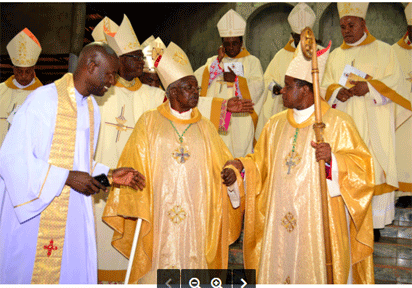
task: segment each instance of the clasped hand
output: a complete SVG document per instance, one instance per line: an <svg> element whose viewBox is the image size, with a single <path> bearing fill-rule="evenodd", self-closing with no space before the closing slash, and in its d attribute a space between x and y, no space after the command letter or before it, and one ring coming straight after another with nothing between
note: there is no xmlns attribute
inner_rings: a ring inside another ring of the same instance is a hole
<svg viewBox="0 0 412 288"><path fill-rule="evenodd" d="M108 188L104 186L98 181L92 177L89 173L80 171L70 171L67 179L65 184L69 186L73 189L82 194L89 196L97 193L101 190L108 192ZM131 168L122 167L114 170L113 173L113 184L120 185L128 186L136 190L142 190L145 186L145 177L139 172Z"/></svg>
<svg viewBox="0 0 412 288"><path fill-rule="evenodd" d="M350 83L354 86L349 89L343 88L341 88L337 95L337 99L341 101L341 102L345 102L350 98L354 96L362 96L366 95L369 91L368 87L367 82L361 81L350 81Z"/></svg>

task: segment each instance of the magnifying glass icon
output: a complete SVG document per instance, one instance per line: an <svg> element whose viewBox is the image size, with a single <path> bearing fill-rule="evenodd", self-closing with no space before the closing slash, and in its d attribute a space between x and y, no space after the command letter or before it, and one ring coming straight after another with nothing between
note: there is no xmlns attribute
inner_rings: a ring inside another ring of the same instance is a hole
<svg viewBox="0 0 412 288"><path fill-rule="evenodd" d="M213 278L210 283L213 288L222 288L222 282L220 278Z"/></svg>
<svg viewBox="0 0 412 288"><path fill-rule="evenodd" d="M190 279L189 282L189 286L192 288L201 288L200 285L200 280L198 278L194 277Z"/></svg>

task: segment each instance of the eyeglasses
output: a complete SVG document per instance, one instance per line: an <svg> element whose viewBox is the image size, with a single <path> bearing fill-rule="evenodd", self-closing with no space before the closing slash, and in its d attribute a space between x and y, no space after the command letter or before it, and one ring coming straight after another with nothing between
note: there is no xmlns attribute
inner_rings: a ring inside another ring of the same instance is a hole
<svg viewBox="0 0 412 288"><path fill-rule="evenodd" d="M186 91L191 92L193 90L200 91L201 89L201 87L197 87L192 85L184 85L186 86L182 86L180 87Z"/></svg>
<svg viewBox="0 0 412 288"><path fill-rule="evenodd" d="M121 55L123 56L133 58L139 61L143 61L147 58L145 56L141 55L136 55L128 54L124 54L126 55Z"/></svg>

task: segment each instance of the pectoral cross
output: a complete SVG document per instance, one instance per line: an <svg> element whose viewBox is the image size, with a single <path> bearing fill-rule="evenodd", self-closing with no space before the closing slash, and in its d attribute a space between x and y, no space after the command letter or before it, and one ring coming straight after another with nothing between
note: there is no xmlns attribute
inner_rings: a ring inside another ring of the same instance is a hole
<svg viewBox="0 0 412 288"><path fill-rule="evenodd" d="M288 166L288 170L287 174L290 174L290 171L293 165L294 167L297 163L293 160L293 155L288 159L290 160L286 161L286 165Z"/></svg>
<svg viewBox="0 0 412 288"><path fill-rule="evenodd" d="M181 148L175 149L177 150L173 153L172 154L175 159L179 162L181 163L185 163L186 161L190 156L190 154L186 151L184 147L179 147Z"/></svg>

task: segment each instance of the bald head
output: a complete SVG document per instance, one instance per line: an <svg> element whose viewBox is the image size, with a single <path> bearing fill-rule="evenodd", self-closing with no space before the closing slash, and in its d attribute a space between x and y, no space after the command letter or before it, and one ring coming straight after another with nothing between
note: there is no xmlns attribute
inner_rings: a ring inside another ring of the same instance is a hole
<svg viewBox="0 0 412 288"><path fill-rule="evenodd" d="M79 56L78 64L74 74L75 88L84 96L88 96L92 94L96 96L103 96L106 91L115 83L115 77L119 68L119 60L114 50L108 45L102 42L93 42L84 47Z"/></svg>

